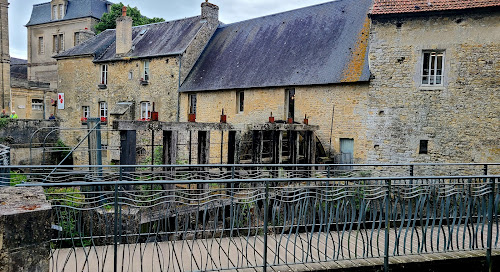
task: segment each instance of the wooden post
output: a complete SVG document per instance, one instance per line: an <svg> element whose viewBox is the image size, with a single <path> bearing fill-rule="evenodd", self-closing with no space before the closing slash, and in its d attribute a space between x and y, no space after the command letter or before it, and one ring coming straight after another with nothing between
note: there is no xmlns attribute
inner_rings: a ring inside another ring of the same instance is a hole
<svg viewBox="0 0 500 272"><path fill-rule="evenodd" d="M252 147L253 153L252 160L254 164L261 164L262 162L263 142L263 132L259 130L255 130L257 131L253 131Z"/></svg>
<svg viewBox="0 0 500 272"><path fill-rule="evenodd" d="M136 165L136 130L128 130L126 131L120 131L120 145L121 149L120 156L120 165ZM129 175L126 174L135 172L135 167L127 167L122 169L123 175L123 180L128 180ZM127 191L129 188L129 186L126 186Z"/></svg>

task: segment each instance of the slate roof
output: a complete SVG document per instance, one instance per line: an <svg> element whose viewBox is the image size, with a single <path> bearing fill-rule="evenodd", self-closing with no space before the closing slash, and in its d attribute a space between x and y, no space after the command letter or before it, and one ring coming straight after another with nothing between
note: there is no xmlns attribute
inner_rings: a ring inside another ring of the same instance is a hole
<svg viewBox="0 0 500 272"><path fill-rule="evenodd" d="M103 14L107 12L107 4L112 4L111 2L104 0L68 0L68 4L64 18L59 20L51 20L51 4L50 2L33 5L33 8L30 20L25 26L29 26L61 21L76 19L80 18L91 17L99 19L101 18Z"/></svg>
<svg viewBox="0 0 500 272"><path fill-rule="evenodd" d="M94 62L104 62L121 60L124 58L145 58L174 55L182 54L196 35L204 23L199 16L179 20L133 27L133 50L128 54L120 58L116 58L116 34L115 30L107 30L77 46L70 49L54 57L61 58L90 55L94 56Z"/></svg>
<svg viewBox="0 0 500 272"><path fill-rule="evenodd" d="M350 82L369 81L368 48L369 21L367 15L371 6L371 0L340 0L318 5L222 26L216 32L193 69L180 88L181 92L283 86L312 85Z"/></svg>
<svg viewBox="0 0 500 272"><path fill-rule="evenodd" d="M10 74L12 78L23 79L27 79L27 60L14 58L11 58L10 67Z"/></svg>
<svg viewBox="0 0 500 272"><path fill-rule="evenodd" d="M377 15L388 14L414 13L434 11L457 10L476 8L496 7L500 7L500 0L375 0L371 14Z"/></svg>

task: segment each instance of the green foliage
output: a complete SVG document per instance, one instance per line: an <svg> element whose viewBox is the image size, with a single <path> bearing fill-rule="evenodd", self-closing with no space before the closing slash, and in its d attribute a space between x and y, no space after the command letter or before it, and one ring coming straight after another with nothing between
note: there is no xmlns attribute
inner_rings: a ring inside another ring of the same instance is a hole
<svg viewBox="0 0 500 272"><path fill-rule="evenodd" d="M19 184L27 182L27 178L26 175L20 174L16 172L11 171L10 173L11 173L10 185L13 186L15 186Z"/></svg>
<svg viewBox="0 0 500 272"><path fill-rule="evenodd" d="M108 13L104 13L99 23L94 27L98 34L107 29L116 29L116 19L122 15L122 11L123 3L119 2L121 3L111 5L111 11ZM136 26L161 22L166 21L162 18L148 18L142 15L137 7L133 7L127 6L127 15L133 19L133 26Z"/></svg>
<svg viewBox="0 0 500 272"><path fill-rule="evenodd" d="M77 218L79 218L81 212L73 208L82 208L85 197L78 188L69 188L49 188L45 189L46 196L52 205L57 205L57 217L58 225L62 228L61 237L66 238L72 238L72 240L65 240L61 242L61 247L70 247L74 246L79 247L85 247L91 245L91 239L80 239L84 236L81 232L81 227L78 226L79 222Z"/></svg>
<svg viewBox="0 0 500 272"><path fill-rule="evenodd" d="M0 118L0 129L6 127L7 125L12 119L8 118Z"/></svg>
<svg viewBox="0 0 500 272"><path fill-rule="evenodd" d="M61 152L62 158L64 158L68 155L69 155L71 151L70 149L63 141L59 139L56 144L57 150L59 152Z"/></svg>

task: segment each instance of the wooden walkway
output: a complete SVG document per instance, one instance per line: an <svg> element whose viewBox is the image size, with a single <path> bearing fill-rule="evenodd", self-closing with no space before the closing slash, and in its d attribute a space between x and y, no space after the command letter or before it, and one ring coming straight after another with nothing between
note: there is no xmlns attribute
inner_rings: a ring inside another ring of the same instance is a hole
<svg viewBox="0 0 500 272"><path fill-rule="evenodd" d="M251 236L246 237L219 238L118 245L118 271L152 271L215 271L228 269L230 271L261 271L264 260L264 236ZM364 230L347 232L274 234L268 235L267 263L271 265L267 271L309 271L342 268L383 265L385 233L383 229L379 231ZM390 264L406 263L485 256L487 250L476 250L486 247L487 227L483 230L473 234L476 228L458 228L452 229L445 226L438 231L436 227L432 233L430 228L424 233L422 228L409 229L405 240L405 229L398 235L399 229L391 229L389 238ZM72 249L63 249L54 251L51 261L51 271L107 271L114 271L114 252L113 245ZM496 240L498 227L493 233L493 241ZM500 250L495 250L493 254L500 255Z"/></svg>

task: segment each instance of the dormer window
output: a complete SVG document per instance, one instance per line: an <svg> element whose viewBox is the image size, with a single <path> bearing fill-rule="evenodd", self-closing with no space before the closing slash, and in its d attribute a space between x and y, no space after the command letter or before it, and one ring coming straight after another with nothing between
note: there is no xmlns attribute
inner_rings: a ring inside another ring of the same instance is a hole
<svg viewBox="0 0 500 272"><path fill-rule="evenodd" d="M53 20L57 20L58 16L57 15L58 11L57 13L58 9L57 11L58 8L57 5L53 5L52 8L52 18Z"/></svg>
<svg viewBox="0 0 500 272"><path fill-rule="evenodd" d="M64 15L64 5L62 4L59 5L59 10L58 19L63 19Z"/></svg>

